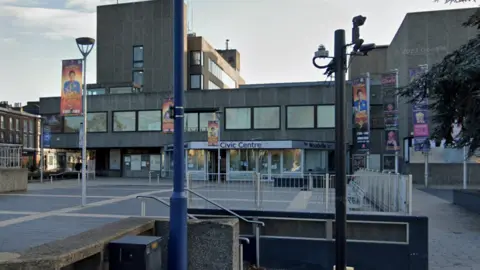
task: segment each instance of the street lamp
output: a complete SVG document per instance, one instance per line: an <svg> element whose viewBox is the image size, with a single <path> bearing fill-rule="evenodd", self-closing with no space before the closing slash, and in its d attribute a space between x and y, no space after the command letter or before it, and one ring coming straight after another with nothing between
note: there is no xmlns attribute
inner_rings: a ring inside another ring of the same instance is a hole
<svg viewBox="0 0 480 270"><path fill-rule="evenodd" d="M217 157L217 182L220 183L221 181L221 171L220 173L221 167L221 145L220 147L221 139L221 124L220 120L222 113L221 111L216 111L215 113L217 122L218 124L218 142L217 146L218 150Z"/></svg>
<svg viewBox="0 0 480 270"><path fill-rule="evenodd" d="M185 174L184 129L184 80L185 76L184 67L184 47L185 43L184 16L184 0L173 0L173 71L174 79L173 81L174 101L174 173L173 190L170 201L171 208L170 211L170 218L168 252L168 269L183 270L187 270L188 261L187 254L187 198L185 192L185 185L184 180Z"/></svg>
<svg viewBox="0 0 480 270"><path fill-rule="evenodd" d="M330 57L328 52L323 45L319 46L312 60L315 67L319 69L325 69L325 75L330 75L335 74L335 136L336 140L335 147L335 180L336 184L335 193L335 256L336 254L335 263L336 269L342 270L346 270L346 227L347 219L346 215L347 209L346 194L347 196L346 161L346 140L345 105L346 101L345 94L345 74L347 70L347 55L346 51L347 47L353 45L353 49L349 56L362 56L367 55L369 51L375 49L375 44L363 44L363 39L360 39L359 27L365 23L366 17L359 15L352 19L353 26L352 31L352 42L347 44L345 40L345 29L337 29L334 34L334 57ZM332 60L326 65L317 65L316 59L325 59L327 58Z"/></svg>
<svg viewBox="0 0 480 270"><path fill-rule="evenodd" d="M86 72L86 61L87 57L92 50L95 43L95 39L87 37L81 37L76 39L77 46L83 57L83 123L82 127L83 131L82 150L82 206L86 206L86 185L87 153L87 95Z"/></svg>

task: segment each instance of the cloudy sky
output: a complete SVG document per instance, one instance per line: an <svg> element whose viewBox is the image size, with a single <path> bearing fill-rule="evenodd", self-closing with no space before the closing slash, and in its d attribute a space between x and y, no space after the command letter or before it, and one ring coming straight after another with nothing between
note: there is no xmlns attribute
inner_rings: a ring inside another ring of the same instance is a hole
<svg viewBox="0 0 480 270"><path fill-rule="evenodd" d="M223 49L226 38L230 39L230 46L238 49L241 53L242 74L248 83L307 81L323 79L321 72L313 68L311 61L312 55L319 44L324 43L333 53L333 30L340 28L345 28L349 37L352 17L361 14L369 18L361 30L362 37L368 42L379 44L389 44L406 13L426 10L473 7L477 4L464 4L446 5L428 0L290 0L189 0L190 7L189 14L191 28L199 35L206 37L215 46ZM81 36L95 36L96 22L96 5L115 4L117 0L0 0L0 39L1 65L0 80L2 84L0 99L12 102L25 102L29 100L37 100L41 96L58 96L60 92L61 59L81 58L73 38ZM89 59L87 82L95 83L95 50ZM136 1L128 0L119 0L120 3Z"/></svg>

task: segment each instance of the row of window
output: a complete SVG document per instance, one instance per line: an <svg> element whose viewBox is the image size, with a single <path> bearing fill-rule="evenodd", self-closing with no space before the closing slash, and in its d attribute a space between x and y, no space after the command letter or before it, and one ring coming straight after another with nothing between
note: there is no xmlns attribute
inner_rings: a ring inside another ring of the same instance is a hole
<svg viewBox="0 0 480 270"><path fill-rule="evenodd" d="M190 89L193 90L200 90L204 89L204 76L200 74L194 74L190 75ZM208 82L207 89L212 90L217 90L222 88L210 80Z"/></svg>
<svg viewBox="0 0 480 270"><path fill-rule="evenodd" d="M213 60L209 59L208 60L208 68L209 72L219 79L224 85L223 89L224 88L236 88L236 82L220 67Z"/></svg>
<svg viewBox="0 0 480 270"><path fill-rule="evenodd" d="M281 125L280 121L281 109L278 105L274 107L234 108L225 108L225 129L228 130L257 129L280 129ZM320 105L316 106L310 105L308 106L286 106L286 129L293 129L318 128L333 128L335 125L335 120L334 105Z"/></svg>
<svg viewBox="0 0 480 270"><path fill-rule="evenodd" d="M18 131L22 130L22 126L20 124L20 119L15 119L12 117L6 117L2 115L0 117L0 129L6 129L6 119L8 119L8 129L13 131L14 130ZM25 119L23 121L23 133L34 133L34 120L32 119L29 120ZM15 121L15 127L14 124L14 119Z"/></svg>
<svg viewBox="0 0 480 270"><path fill-rule="evenodd" d="M21 139L21 134L19 133L8 132L8 136L6 136L4 131L0 131L0 143L19 144L23 144L24 149L25 148L34 148L34 134L30 134L24 133L23 136L23 142Z"/></svg>

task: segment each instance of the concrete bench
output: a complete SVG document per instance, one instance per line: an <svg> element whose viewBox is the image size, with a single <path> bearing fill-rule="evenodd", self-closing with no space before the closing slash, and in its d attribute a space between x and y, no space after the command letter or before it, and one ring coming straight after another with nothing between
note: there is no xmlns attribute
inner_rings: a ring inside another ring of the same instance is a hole
<svg viewBox="0 0 480 270"><path fill-rule="evenodd" d="M103 253L109 242L125 235L152 235L155 227L155 220L148 218L128 218L108 224L101 227L59 240L28 249L23 252L16 258L0 262L0 269L9 270L36 270L40 269L45 270L88 269L102 269L98 266L103 264Z"/></svg>

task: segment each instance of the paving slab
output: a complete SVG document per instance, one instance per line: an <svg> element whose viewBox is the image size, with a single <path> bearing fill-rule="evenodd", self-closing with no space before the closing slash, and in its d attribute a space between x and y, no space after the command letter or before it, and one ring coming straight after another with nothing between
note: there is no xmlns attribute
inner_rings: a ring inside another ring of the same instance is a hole
<svg viewBox="0 0 480 270"><path fill-rule="evenodd" d="M73 213L95 214L114 215L140 216L141 212L141 204L140 200L136 199L128 199L120 202L82 209L72 212ZM146 216L169 216L169 207L154 201L148 200L146 202Z"/></svg>
<svg viewBox="0 0 480 270"><path fill-rule="evenodd" d="M101 226L105 224L119 220L118 218L99 218L77 217L66 217L52 216L7 226L0 229L0 252L18 252L28 248L43 244L70 236Z"/></svg>
<svg viewBox="0 0 480 270"><path fill-rule="evenodd" d="M81 198L44 197L24 196L0 195L0 210L7 211L23 211L44 212L62 209L77 206L81 204ZM103 201L103 199L95 198L88 198L87 201L89 203Z"/></svg>

